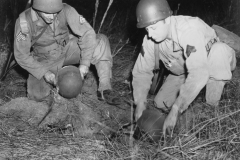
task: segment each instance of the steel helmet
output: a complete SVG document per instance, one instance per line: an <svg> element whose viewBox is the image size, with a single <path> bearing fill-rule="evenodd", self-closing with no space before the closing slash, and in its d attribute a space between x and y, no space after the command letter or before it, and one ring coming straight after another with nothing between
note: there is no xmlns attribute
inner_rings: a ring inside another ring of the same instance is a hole
<svg viewBox="0 0 240 160"><path fill-rule="evenodd" d="M134 134L136 138L140 138L143 134L143 133L149 137L149 138L155 142L157 142L162 138L163 134L162 135L164 120L165 122L166 115L159 111L155 109L147 109L143 111L142 115L137 121L137 129L136 129Z"/></svg>
<svg viewBox="0 0 240 160"><path fill-rule="evenodd" d="M78 95L81 91L83 85L83 81L78 68L74 66L65 66L58 72L57 85L59 88L59 94L65 98L67 98L69 99L77 97Z"/></svg>
<svg viewBox="0 0 240 160"><path fill-rule="evenodd" d="M172 12L167 1L165 0L140 0L140 1L137 6L136 12L137 20L137 27L139 28L143 28L156 23L157 22L166 18L172 15Z"/></svg>
<svg viewBox="0 0 240 160"><path fill-rule="evenodd" d="M62 0L34 0L33 3L32 9L33 8L39 11L47 13L56 13L62 10L63 6Z"/></svg>

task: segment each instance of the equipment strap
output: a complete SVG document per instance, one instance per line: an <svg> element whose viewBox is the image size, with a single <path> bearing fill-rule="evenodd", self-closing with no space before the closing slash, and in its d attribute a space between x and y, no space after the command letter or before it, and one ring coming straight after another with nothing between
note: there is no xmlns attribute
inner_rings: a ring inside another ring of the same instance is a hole
<svg viewBox="0 0 240 160"><path fill-rule="evenodd" d="M154 71L155 73L158 69L159 71L159 59L160 61L159 52L159 44L158 43L154 43L154 47L155 61L155 66Z"/></svg>
<svg viewBox="0 0 240 160"><path fill-rule="evenodd" d="M32 39L31 46L33 46L36 42L42 35L46 30L49 25L47 23L42 30L42 31L33 41Z"/></svg>
<svg viewBox="0 0 240 160"><path fill-rule="evenodd" d="M30 33L29 32L28 23L26 19L26 14L27 14L26 12L22 12L20 15L20 27L22 32L26 34ZM31 45L32 47L36 42L42 35L46 30L49 25L48 26L47 22L42 30L42 32L36 37L32 40ZM30 13L29 11L28 13Z"/></svg>
<svg viewBox="0 0 240 160"><path fill-rule="evenodd" d="M155 62L155 67L153 71L154 75L152 81L151 87L150 88L149 93L153 95L157 94L157 93L162 85L164 80L165 68L164 64L160 60L159 52L161 52L162 53L159 48L159 44L157 43L155 43L154 46Z"/></svg>

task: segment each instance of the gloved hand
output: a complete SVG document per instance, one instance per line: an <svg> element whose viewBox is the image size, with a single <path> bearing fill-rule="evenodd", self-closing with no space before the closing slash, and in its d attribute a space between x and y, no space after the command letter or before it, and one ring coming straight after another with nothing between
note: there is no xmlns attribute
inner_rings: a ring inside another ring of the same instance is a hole
<svg viewBox="0 0 240 160"><path fill-rule="evenodd" d="M79 68L82 79L84 79L84 77L89 71L89 67L84 65L80 65Z"/></svg>
<svg viewBox="0 0 240 160"><path fill-rule="evenodd" d="M172 107L171 111L170 112L166 118L164 122L163 129L163 133L165 138L166 136L166 131L168 135L169 133L172 138L173 131L176 124L178 118L179 110L178 106L174 104Z"/></svg>
<svg viewBox="0 0 240 160"><path fill-rule="evenodd" d="M142 116L142 112L146 109L146 105L145 102L140 102L139 104L138 102L135 112L135 117L136 121Z"/></svg>
<svg viewBox="0 0 240 160"><path fill-rule="evenodd" d="M50 71L48 71L44 76L44 77L47 82L52 84L56 86L57 82L55 74Z"/></svg>

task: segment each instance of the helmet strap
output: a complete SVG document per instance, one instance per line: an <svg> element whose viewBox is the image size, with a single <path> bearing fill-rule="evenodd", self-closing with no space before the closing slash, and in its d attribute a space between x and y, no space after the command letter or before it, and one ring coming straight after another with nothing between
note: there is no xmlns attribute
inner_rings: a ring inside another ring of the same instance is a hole
<svg viewBox="0 0 240 160"><path fill-rule="evenodd" d="M50 25L52 23L47 23L47 22L45 18L45 17L41 14L45 12L38 11L36 10L37 13L39 17L43 19L43 20L46 24ZM53 23L54 23L57 16L59 12L57 13L50 13L53 14L55 14L54 17L53 18Z"/></svg>

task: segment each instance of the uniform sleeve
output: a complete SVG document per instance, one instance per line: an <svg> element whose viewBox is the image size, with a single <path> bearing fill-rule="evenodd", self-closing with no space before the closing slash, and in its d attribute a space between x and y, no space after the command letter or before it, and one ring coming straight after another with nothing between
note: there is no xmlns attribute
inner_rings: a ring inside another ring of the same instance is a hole
<svg viewBox="0 0 240 160"><path fill-rule="evenodd" d="M41 79L43 76L47 71L47 70L42 64L35 60L34 59L30 51L31 45L31 33L29 28L29 33L23 33L20 28L19 20L18 18L15 25L14 44L14 55L17 62L20 66L26 70L31 74L38 79Z"/></svg>
<svg viewBox="0 0 240 160"><path fill-rule="evenodd" d="M147 100L147 96L150 88L151 82L152 84L153 71L155 64L154 44L154 42L150 40L147 40L147 37L145 36L142 47L141 52L138 57L136 62L135 63L132 74L133 74L133 79L132 83L133 87L133 93L135 104L148 101Z"/></svg>
<svg viewBox="0 0 240 160"><path fill-rule="evenodd" d="M81 50L81 59L80 64L87 65L85 66L90 66L90 63L97 43L96 36L96 34L94 30L90 25L81 14L80 16L77 11L72 7L68 5L65 5L65 12L67 20L67 22L69 26L74 33L75 34L79 36L79 40L78 43Z"/></svg>
<svg viewBox="0 0 240 160"><path fill-rule="evenodd" d="M180 89L180 93L175 103L179 108L179 111L182 112L187 109L190 103L194 100L201 90L206 84L209 78L208 64L207 61L207 52L205 48L204 35L200 32L193 30L189 30L185 34L184 33L180 39L180 44L184 49L184 54L186 58L186 66L188 71L188 75L185 82L181 87Z"/></svg>

